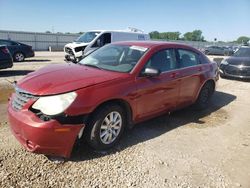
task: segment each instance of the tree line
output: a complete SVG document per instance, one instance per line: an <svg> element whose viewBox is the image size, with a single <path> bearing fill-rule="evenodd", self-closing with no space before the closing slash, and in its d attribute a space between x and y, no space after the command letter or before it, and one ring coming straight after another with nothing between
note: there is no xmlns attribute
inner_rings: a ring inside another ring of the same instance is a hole
<svg viewBox="0 0 250 188"><path fill-rule="evenodd" d="M181 33L177 31L175 32L163 32L153 31L149 33L151 39L164 40L178 40L195 41L206 41L203 35L201 30L195 30L191 32L187 32L182 35L181 34ZM249 42L250 41L250 37L244 36L240 36L234 41L231 42L236 42L240 44L244 44ZM67 32L65 34L75 34L77 33L73 33ZM50 31L46 31L46 33L53 33ZM59 34L63 34L62 32L56 32ZM82 34L85 32L80 32L77 34ZM216 37L214 40L217 41Z"/></svg>
<svg viewBox="0 0 250 188"><path fill-rule="evenodd" d="M206 41L203 35L201 30L195 30L191 32L187 32L182 35L181 34L181 33L177 31L178 32L163 32L153 31L149 33L151 39L166 40L178 40L195 41ZM236 42L240 44L244 43L248 43L250 41L250 37L244 36L240 36L234 41L232 42ZM217 41L216 37L214 40Z"/></svg>

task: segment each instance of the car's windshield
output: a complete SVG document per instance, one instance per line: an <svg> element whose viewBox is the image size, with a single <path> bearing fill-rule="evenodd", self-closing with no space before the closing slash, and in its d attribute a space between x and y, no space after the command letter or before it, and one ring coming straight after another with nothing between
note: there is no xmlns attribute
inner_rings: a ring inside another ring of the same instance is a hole
<svg viewBox="0 0 250 188"><path fill-rule="evenodd" d="M238 57L250 57L250 48L239 48L234 54L233 56Z"/></svg>
<svg viewBox="0 0 250 188"><path fill-rule="evenodd" d="M137 63L139 60L147 50L147 48L142 47L138 46L128 45L117 45L111 44L103 47L99 49L87 56L79 62L79 63L83 65L90 66L102 69L119 72L130 72Z"/></svg>
<svg viewBox="0 0 250 188"><path fill-rule="evenodd" d="M87 32L85 33L75 40L75 42L81 42L88 43L92 41L100 32Z"/></svg>

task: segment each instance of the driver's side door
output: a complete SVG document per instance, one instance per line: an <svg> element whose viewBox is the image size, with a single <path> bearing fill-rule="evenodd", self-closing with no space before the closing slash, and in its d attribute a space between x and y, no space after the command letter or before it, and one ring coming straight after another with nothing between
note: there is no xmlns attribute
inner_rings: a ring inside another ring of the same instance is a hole
<svg viewBox="0 0 250 188"><path fill-rule="evenodd" d="M136 101L137 105L136 115L135 119L141 119L153 116L163 112L174 110L176 107L179 95L179 86L180 84L176 58L174 49L165 49L155 53L146 64L144 68L152 68L160 70L161 72L160 76L151 77L147 77L139 76L136 81L137 91L137 97Z"/></svg>

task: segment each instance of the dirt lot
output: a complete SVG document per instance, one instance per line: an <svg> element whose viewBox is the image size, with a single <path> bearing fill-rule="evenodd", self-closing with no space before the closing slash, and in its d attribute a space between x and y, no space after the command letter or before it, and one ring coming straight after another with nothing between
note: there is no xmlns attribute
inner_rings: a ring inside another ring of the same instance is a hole
<svg viewBox="0 0 250 188"><path fill-rule="evenodd" d="M69 161L61 162L50 160L46 156L33 154L24 150L10 133L6 114L7 98L12 89L8 81L17 80L29 72L46 65L63 61L63 53L54 53L38 52L35 57L23 63L15 64L14 69L0 70L0 187L219 187L250 187L250 99L250 82L220 79L210 107L206 111L199 112L186 109L139 124L133 129L126 132L121 141L115 148L107 152L94 152L84 145L80 146Z"/></svg>

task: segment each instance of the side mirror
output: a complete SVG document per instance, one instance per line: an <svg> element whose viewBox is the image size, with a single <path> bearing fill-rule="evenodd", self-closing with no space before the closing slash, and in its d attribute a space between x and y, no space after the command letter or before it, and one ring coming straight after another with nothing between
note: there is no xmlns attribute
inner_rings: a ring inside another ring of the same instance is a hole
<svg viewBox="0 0 250 188"><path fill-rule="evenodd" d="M96 43L97 45L97 47L101 47L101 39L97 39Z"/></svg>
<svg viewBox="0 0 250 188"><path fill-rule="evenodd" d="M141 74L141 76L148 77L152 77L159 76L161 72L160 70L152 68L145 68L145 69Z"/></svg>

